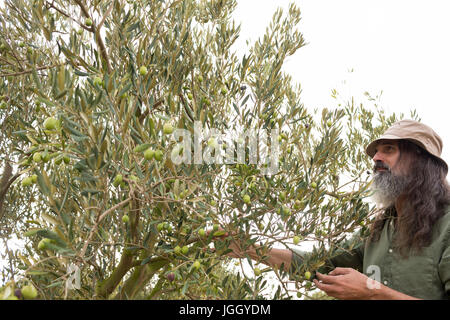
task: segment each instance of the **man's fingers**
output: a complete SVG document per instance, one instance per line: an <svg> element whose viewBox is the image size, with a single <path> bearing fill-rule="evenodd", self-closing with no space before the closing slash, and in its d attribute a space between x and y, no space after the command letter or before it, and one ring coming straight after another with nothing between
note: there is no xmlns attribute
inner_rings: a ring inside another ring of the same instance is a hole
<svg viewBox="0 0 450 320"><path fill-rule="evenodd" d="M322 274L316 271L316 275L317 279L318 279L324 283L329 284L335 283L335 278L333 276Z"/></svg>
<svg viewBox="0 0 450 320"><path fill-rule="evenodd" d="M229 236L233 236L236 235L236 232L232 231L227 231L221 227L220 226L217 230L211 229L206 230L206 235L208 236L212 233L214 238L217 238L224 239Z"/></svg>
<svg viewBox="0 0 450 320"><path fill-rule="evenodd" d="M230 234L230 233L221 228L220 228L217 230L210 229L206 231L206 235L208 238L211 233L212 233L215 240L218 239L226 239Z"/></svg>
<svg viewBox="0 0 450 320"><path fill-rule="evenodd" d="M323 283L321 283L316 279L313 280L313 281L316 286L321 290L326 292L327 294L331 294L335 292L335 285Z"/></svg>
<svg viewBox="0 0 450 320"><path fill-rule="evenodd" d="M211 232L213 232L213 240L215 244L220 243L225 240L230 240L230 242L227 248L232 250L232 251L225 254L227 256L233 258L240 258L244 257L244 256L241 249L239 245L236 241L232 239L234 232L228 232L221 228L220 227L217 231L209 230L207 231L208 237Z"/></svg>
<svg viewBox="0 0 450 320"><path fill-rule="evenodd" d="M352 269L351 268L347 268L337 267L328 274L329 275L333 276L349 274Z"/></svg>

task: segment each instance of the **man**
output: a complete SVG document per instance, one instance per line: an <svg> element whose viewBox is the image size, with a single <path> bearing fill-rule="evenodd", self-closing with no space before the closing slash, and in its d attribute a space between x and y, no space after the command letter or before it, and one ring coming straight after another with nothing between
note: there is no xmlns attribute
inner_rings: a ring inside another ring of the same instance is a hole
<svg viewBox="0 0 450 320"><path fill-rule="evenodd" d="M369 144L366 149L367 154L374 159L374 197L378 205L383 209L372 225L369 237L363 240L350 251L344 251L328 260L325 265L316 270L314 282L317 287L331 296L341 299L450 299L450 189L446 179L448 166L441 157L442 140L431 128L418 122L410 120L403 120L393 124L382 136ZM273 267L284 265L285 270L295 275L309 254L301 251L273 248L264 263ZM244 256L237 244L233 243L230 247L233 251L229 256L238 257ZM254 248L245 252L253 259L259 259Z"/></svg>

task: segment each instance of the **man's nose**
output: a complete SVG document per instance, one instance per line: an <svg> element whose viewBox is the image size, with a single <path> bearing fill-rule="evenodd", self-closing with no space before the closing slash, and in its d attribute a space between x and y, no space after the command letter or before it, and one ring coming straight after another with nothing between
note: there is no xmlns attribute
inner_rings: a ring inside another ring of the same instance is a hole
<svg viewBox="0 0 450 320"><path fill-rule="evenodd" d="M373 167L375 171L378 169L389 169L389 166L383 162L379 160L377 160L376 162L375 160L374 166L375 167Z"/></svg>
<svg viewBox="0 0 450 320"><path fill-rule="evenodd" d="M384 158L382 156L380 152L376 152L376 153L373 158L374 163L375 162L379 161L384 162Z"/></svg>

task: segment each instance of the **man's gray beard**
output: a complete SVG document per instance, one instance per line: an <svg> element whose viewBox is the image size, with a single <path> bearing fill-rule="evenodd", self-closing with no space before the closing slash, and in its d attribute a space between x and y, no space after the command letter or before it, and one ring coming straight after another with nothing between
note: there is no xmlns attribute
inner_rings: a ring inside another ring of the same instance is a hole
<svg viewBox="0 0 450 320"><path fill-rule="evenodd" d="M396 199L405 191L409 181L408 177L394 175L389 171L375 173L372 186L373 193L372 198L374 200L378 207L385 209L390 207L395 204Z"/></svg>

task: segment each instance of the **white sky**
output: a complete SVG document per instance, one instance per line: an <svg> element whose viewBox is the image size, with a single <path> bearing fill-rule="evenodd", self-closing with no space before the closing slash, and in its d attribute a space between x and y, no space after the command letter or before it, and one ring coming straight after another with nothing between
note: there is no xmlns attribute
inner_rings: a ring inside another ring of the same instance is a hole
<svg viewBox="0 0 450 320"><path fill-rule="evenodd" d="M450 1L446 0L338 0L239 0L234 15L235 21L241 23L241 34L237 47L245 46L245 40L254 40L263 35L277 7L288 8L289 3L294 2L300 8L302 20L298 26L308 44L300 49L285 63L285 68L302 87L302 101L309 108L328 106L336 108L336 101L330 97L331 89L337 89L341 95L348 97L354 96L357 101L364 103L363 94L366 90L374 96L382 91L381 106L388 112L403 112L408 119L411 109L415 108L423 123L429 125L440 135L444 143L443 158L450 163L450 126L448 120L450 113L450 101L448 95L450 91L450 20L448 16L450 9Z"/></svg>

